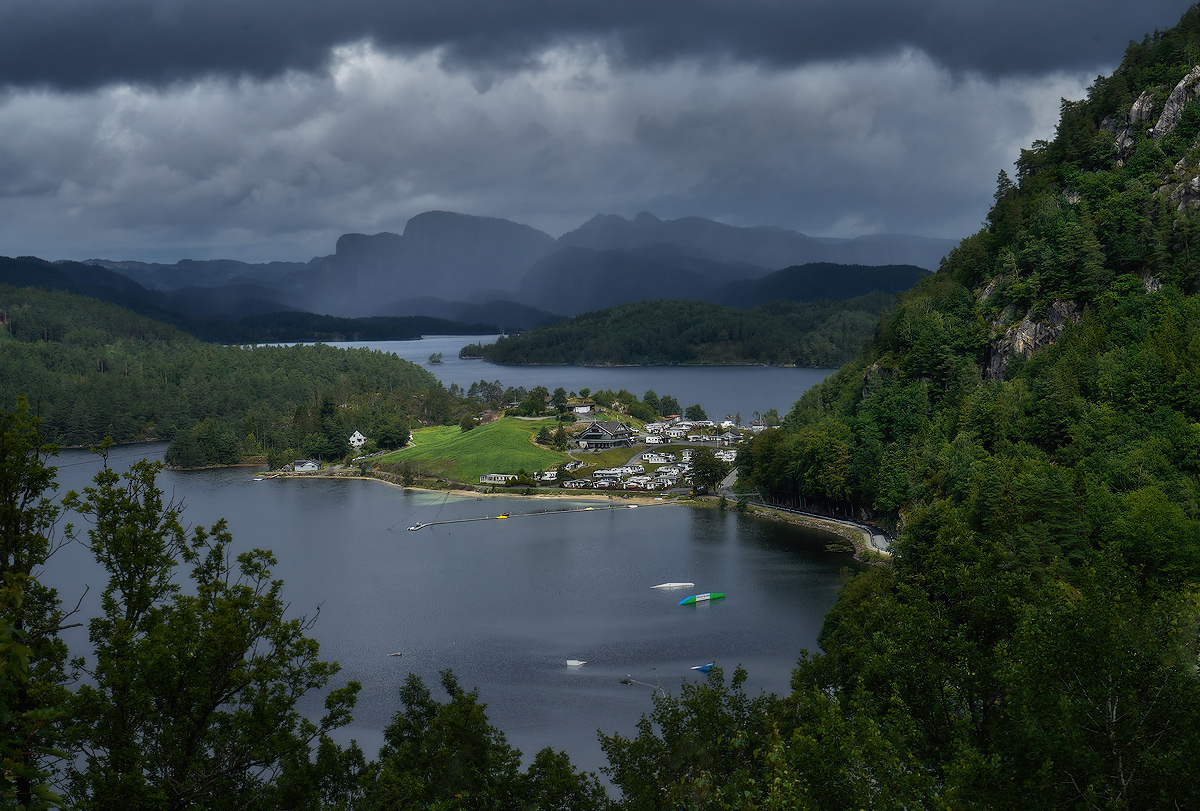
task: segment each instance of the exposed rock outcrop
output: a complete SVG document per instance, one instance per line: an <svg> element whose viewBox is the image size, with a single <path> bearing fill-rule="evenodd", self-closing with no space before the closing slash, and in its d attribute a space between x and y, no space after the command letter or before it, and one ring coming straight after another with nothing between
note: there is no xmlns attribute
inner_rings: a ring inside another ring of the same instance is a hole
<svg viewBox="0 0 1200 811"><path fill-rule="evenodd" d="M1150 120L1153 112L1153 95L1148 91L1144 91L1135 101L1130 110L1127 123L1124 127L1116 128L1114 122L1104 122L1113 126L1113 130L1116 134L1115 147L1119 158L1122 162L1128 157L1132 150L1134 143L1133 128L1142 122Z"/></svg>
<svg viewBox="0 0 1200 811"><path fill-rule="evenodd" d="M1029 314L1007 329L1004 334L991 342L983 370L983 378L988 381L1002 381L1009 363L1014 356L1028 358L1035 350L1054 344L1068 323L1078 323L1082 315L1074 302L1059 300L1050 305L1044 319L1033 319Z"/></svg>
<svg viewBox="0 0 1200 811"><path fill-rule="evenodd" d="M1163 110L1158 120L1150 131L1152 138L1157 142L1173 131L1179 122L1184 108L1188 103L1200 96L1200 65L1192 69L1173 89L1166 102Z"/></svg>
<svg viewBox="0 0 1200 811"><path fill-rule="evenodd" d="M1158 188L1157 193L1161 196L1165 196L1180 214L1189 207L1194 208L1200 208L1200 176L1193 176L1181 182L1166 184Z"/></svg>

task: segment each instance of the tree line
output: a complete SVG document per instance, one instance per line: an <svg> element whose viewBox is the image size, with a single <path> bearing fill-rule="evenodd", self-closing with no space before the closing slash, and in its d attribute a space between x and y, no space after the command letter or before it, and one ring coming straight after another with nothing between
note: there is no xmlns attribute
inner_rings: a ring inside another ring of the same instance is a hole
<svg viewBox="0 0 1200 811"><path fill-rule="evenodd" d="M779 428L756 436L738 455L743 482L771 501L878 521L899 530L893 563L848 580L819 637L823 653L801 661L786 711L844 733L842 781L859 774L863 800L896 807L1179 808L1200 803L1197 787L1181 776L1200 743L1197 585L1200 581L1200 300L1194 247L1200 212L1168 198L1196 169L1200 106L1192 100L1171 137L1150 129L1175 83L1190 71L1200 50L1200 9L1192 7L1177 27L1132 45L1114 76L1098 79L1083 102L1064 102L1056 137L1022 152L1014 181L1002 172L986 226L951 252L937 274L901 296L856 360L801 397ZM736 779L767 787L780 768L828 769L827 752L793 736L778 743L783 755ZM1145 91L1154 111L1149 121L1130 121L1129 105ZM1048 336L1037 349L1014 350L1013 335L1036 331ZM679 782L697 792L705 785L688 775ZM1128 127L1129 143L1120 147L1116 135Z"/></svg>
<svg viewBox="0 0 1200 811"><path fill-rule="evenodd" d="M0 286L0 308L5 326L0 332L0 404L13 409L18 397L27 396L48 440L67 446L96 445L107 435L119 443L160 438L173 441L169 462L183 467L234 463L245 457L289 461L297 455L332 458L344 456L346 439L356 429L403 447L411 421L428 420L440 423L450 416L451 405L444 387L427 371L385 352L327 346L226 346L203 343L169 326L95 300L63 293Z"/></svg>
<svg viewBox="0 0 1200 811"><path fill-rule="evenodd" d="M853 359L871 333L879 316L893 304L893 295L874 293L843 301L812 303L778 301L746 311L695 301L655 301L631 303L592 312L528 332L500 338L490 345L468 344L459 354L463 357L481 357L498 364L647 365L704 365L759 364L831 368Z"/></svg>

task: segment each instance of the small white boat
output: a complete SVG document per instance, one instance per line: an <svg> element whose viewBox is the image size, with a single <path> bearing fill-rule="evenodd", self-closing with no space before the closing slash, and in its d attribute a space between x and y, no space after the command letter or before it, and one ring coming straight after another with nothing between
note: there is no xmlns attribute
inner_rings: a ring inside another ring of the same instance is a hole
<svg viewBox="0 0 1200 811"><path fill-rule="evenodd" d="M403 655L402 652L394 652L387 655L390 657L400 657Z"/></svg>
<svg viewBox="0 0 1200 811"><path fill-rule="evenodd" d="M665 589L688 588L694 587L694 582L667 582L652 586L655 589Z"/></svg>
<svg viewBox="0 0 1200 811"><path fill-rule="evenodd" d="M568 667L580 667L586 664L586 660L568 659L566 663Z"/></svg>

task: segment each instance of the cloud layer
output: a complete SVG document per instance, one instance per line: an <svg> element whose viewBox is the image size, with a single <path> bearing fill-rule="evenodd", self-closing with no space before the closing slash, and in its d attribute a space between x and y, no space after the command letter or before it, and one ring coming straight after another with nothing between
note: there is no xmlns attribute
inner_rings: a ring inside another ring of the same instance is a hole
<svg viewBox="0 0 1200 811"><path fill-rule="evenodd" d="M341 232L400 231L408 217L433 208L504 217L560 234L598 213L706 216L739 225L778 225L817 235L903 232L957 238L975 230L987 209L995 178L1033 138L1052 136L1060 97L1079 98L1097 73L1112 71L1129 39L1173 24L1187 4L1161 1L1139 4L1060 2L1047 9L1020 2L669 2L646 4L532 0L510 3L261 2L113 0L7 4L0 15L0 186L0 253L56 257L301 259L328 252Z"/></svg>

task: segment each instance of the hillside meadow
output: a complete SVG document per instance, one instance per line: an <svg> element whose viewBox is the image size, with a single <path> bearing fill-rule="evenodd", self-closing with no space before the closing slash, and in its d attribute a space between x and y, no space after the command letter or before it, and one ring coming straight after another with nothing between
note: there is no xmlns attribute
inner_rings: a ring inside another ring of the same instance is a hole
<svg viewBox="0 0 1200 811"><path fill-rule="evenodd" d="M421 475L435 475L463 482L478 482L480 476L489 473L514 473L522 469L530 473L552 468L570 457L564 454L536 444L532 440L543 425L555 428L555 420L524 420L516 418L502 418L465 432L458 426L438 426L413 430L411 446L381 458L384 464L406 464L419 465Z"/></svg>

